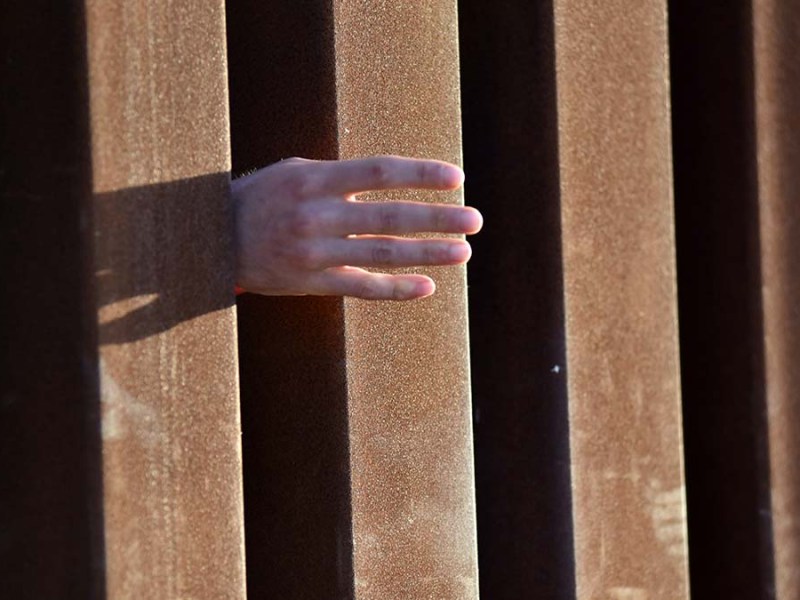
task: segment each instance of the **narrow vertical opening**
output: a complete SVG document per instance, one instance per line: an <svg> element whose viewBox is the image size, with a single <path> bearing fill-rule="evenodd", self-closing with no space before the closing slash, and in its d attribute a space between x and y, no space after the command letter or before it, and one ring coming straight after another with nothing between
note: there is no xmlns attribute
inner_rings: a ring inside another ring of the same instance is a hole
<svg viewBox="0 0 800 600"><path fill-rule="evenodd" d="M238 302L246 556L248 595L252 598L353 598L353 579L346 379L342 300L333 298L273 298L244 294ZM233 171L239 175L294 155L314 159L335 159L337 154L332 2L231 0L226 2Z"/></svg>
<svg viewBox="0 0 800 600"><path fill-rule="evenodd" d="M765 421L763 330L761 314L758 209L753 60L752 10L749 0L720 5L672 0L669 7L676 226L681 360L691 588L699 598L769 598L773 588L771 526L769 516L769 478Z"/></svg>
<svg viewBox="0 0 800 600"><path fill-rule="evenodd" d="M476 468L480 588L486 598L575 598L575 574L571 498L559 180L553 2L498 2L459 1L460 46L466 200L484 213L488 227L472 240L475 252L469 268L470 326Z"/></svg>

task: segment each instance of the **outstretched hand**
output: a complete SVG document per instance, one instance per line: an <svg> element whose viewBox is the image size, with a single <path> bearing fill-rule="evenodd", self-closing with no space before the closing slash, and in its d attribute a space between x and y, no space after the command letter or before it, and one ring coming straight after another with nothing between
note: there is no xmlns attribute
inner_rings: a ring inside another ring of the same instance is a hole
<svg viewBox="0 0 800 600"><path fill-rule="evenodd" d="M231 182L235 210L237 255L236 276L237 285L247 291L268 295L335 295L374 299L410 300L432 294L436 287L430 278L424 275L375 273L363 269L462 264L470 258L471 250L467 241L452 238L414 239L396 236L419 233L467 234L478 232L482 225L482 217L475 209L453 205L412 202L360 202L354 196L367 191L403 189L449 190L458 188L463 183L463 172L456 166L439 161L383 156L341 161L317 161L294 158L283 161Z"/></svg>

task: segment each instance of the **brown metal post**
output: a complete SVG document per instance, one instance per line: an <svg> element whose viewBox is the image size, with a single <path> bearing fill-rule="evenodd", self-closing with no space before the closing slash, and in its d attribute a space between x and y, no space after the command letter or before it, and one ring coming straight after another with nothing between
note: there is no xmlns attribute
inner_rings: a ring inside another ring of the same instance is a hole
<svg viewBox="0 0 800 600"><path fill-rule="evenodd" d="M94 250L99 336L100 395L102 404L103 498L107 592L111 598L244 598L244 583L240 442L232 285L231 224L228 193L229 165L224 13L222 1L206 5L199 11L192 2L113 3L90 0L87 4L87 31L94 211Z"/></svg>
<svg viewBox="0 0 800 600"><path fill-rule="evenodd" d="M92 171L94 202L94 249L100 347L99 360L103 449L103 495L108 595L122 598L198 596L212 598L241 598L245 594L235 336L232 306L231 235L228 190L229 175L224 14L221 2L197 12L189 2L166 5L155 2L118 5L89 1L87 15Z"/></svg>
<svg viewBox="0 0 800 600"><path fill-rule="evenodd" d="M439 287L435 297L405 305L324 299L242 298L240 307L248 577L253 598L284 597L426 598L475 598L477 594L464 270L439 268L433 275ZM343 158L379 153L408 154L460 161L456 3L452 2L426 4L370 2L228 3L234 167L241 171L296 154L318 159ZM402 194L405 199L431 200L431 194ZM436 198L459 202L459 193Z"/></svg>
<svg viewBox="0 0 800 600"><path fill-rule="evenodd" d="M432 273L438 284L435 296L409 305L345 300L344 315L348 389L355 584L356 598L476 598L478 587L476 562L471 419L466 308L466 284L464 268L439 268ZM412 3L350 1L334 3L339 153L342 158L376 154L427 156L459 163L461 152L458 62L458 28L455 1L431 3L421 7ZM434 198L428 193L403 193L403 198L427 201ZM446 198L452 202L462 202L460 192ZM385 193L373 200L399 196Z"/></svg>
<svg viewBox="0 0 800 600"><path fill-rule="evenodd" d="M775 598L793 600L800 598L800 420L800 295L800 206L798 202L800 151L800 72L796 59L800 50L800 10L796 4L769 0L753 3L754 76L761 262L766 412L767 416L772 531L774 538Z"/></svg>
<svg viewBox="0 0 800 600"><path fill-rule="evenodd" d="M555 0L554 7L567 362L577 598L688 598L675 274L666 13L665 2L658 0L632 3L621 0Z"/></svg>
<svg viewBox="0 0 800 600"><path fill-rule="evenodd" d="M85 3L19 3L3 8L1 62L2 158L0 182L3 198L4 299L2 384L0 522L0 596L12 598L244 598L244 579L240 448L233 297L224 13L221 1L198 11L191 2L118 4L91 0Z"/></svg>

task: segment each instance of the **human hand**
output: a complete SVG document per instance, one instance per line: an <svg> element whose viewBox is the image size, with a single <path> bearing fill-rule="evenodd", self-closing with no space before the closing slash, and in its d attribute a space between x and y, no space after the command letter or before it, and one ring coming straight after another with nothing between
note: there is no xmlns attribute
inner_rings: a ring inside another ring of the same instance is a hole
<svg viewBox="0 0 800 600"><path fill-rule="evenodd" d="M296 158L288 159L231 182L236 225L236 283L246 291L269 295L335 295L374 299L408 300L431 295L436 287L430 278L422 275L374 273L363 269L462 264L470 258L470 245L462 239L411 239L396 236L419 233L471 234L482 227L482 217L475 209L452 205L411 202L362 202L355 199L356 194L368 191L405 189L453 190L463 183L463 173L458 167L439 161L381 156L369 158L339 161L316 161Z"/></svg>

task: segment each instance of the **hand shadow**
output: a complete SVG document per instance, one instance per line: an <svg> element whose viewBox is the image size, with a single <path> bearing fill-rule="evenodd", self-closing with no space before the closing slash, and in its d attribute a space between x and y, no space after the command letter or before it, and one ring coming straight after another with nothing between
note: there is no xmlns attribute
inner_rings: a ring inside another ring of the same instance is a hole
<svg viewBox="0 0 800 600"><path fill-rule="evenodd" d="M178 324L205 314L234 306L234 270L232 213L229 194L229 173L221 172L196 177L96 194L93 201L94 249L100 344L122 344L140 340L168 330Z"/></svg>

